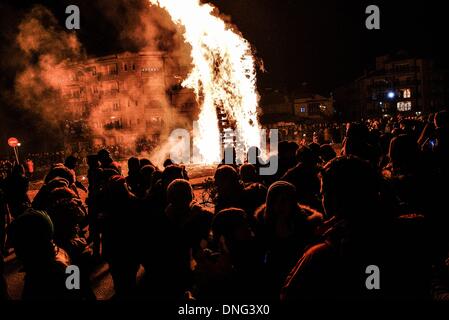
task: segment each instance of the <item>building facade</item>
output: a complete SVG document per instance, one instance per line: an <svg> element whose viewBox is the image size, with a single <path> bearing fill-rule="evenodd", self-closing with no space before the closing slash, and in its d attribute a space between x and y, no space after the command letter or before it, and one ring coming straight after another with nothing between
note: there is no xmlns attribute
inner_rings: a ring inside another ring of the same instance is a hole
<svg viewBox="0 0 449 320"><path fill-rule="evenodd" d="M278 122L301 123L327 120L333 116L334 108L333 97L325 97L320 94L300 92L286 93L271 89L266 89L261 95L262 123L271 124Z"/></svg>
<svg viewBox="0 0 449 320"><path fill-rule="evenodd" d="M67 79L61 82L61 95L64 102L64 111L67 119L66 126L69 131L67 135L67 144L82 143L94 146L127 145L131 148L140 141L144 141L150 144L157 144L163 135L167 133L171 128L188 125L196 115L197 110L195 97L192 91L182 88L180 82L187 74L188 69L177 65L175 60L162 52L145 52L133 54L128 53L96 58L72 64L65 68Z"/></svg>
<svg viewBox="0 0 449 320"><path fill-rule="evenodd" d="M336 89L334 93L336 108L342 118L354 120L367 117L397 114L417 114L437 111L447 106L449 99L448 72L436 67L435 62L429 59L410 57L403 53L388 55L377 57L374 69L347 85Z"/></svg>

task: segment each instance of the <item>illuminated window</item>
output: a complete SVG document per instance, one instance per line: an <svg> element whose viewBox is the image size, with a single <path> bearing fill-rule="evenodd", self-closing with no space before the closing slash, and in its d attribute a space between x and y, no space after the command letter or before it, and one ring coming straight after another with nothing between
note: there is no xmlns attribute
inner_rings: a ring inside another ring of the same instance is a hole
<svg viewBox="0 0 449 320"><path fill-rule="evenodd" d="M142 68L142 73L158 72L159 70L158 68L154 67L145 67L147 68Z"/></svg>
<svg viewBox="0 0 449 320"><path fill-rule="evenodd" d="M403 98L411 98L411 90L409 89L404 89L403 88L402 93Z"/></svg>
<svg viewBox="0 0 449 320"><path fill-rule="evenodd" d="M397 105L397 110L401 112L403 112L410 111L412 108L412 103L409 101L405 102L398 102Z"/></svg>

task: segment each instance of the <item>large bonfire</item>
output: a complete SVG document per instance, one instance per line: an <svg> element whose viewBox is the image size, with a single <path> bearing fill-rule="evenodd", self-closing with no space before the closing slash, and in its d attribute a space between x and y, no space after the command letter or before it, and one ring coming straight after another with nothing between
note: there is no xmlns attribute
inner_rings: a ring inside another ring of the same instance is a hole
<svg viewBox="0 0 449 320"><path fill-rule="evenodd" d="M200 107L200 113L198 121L198 131L194 138L194 144L198 149L204 163L215 163L221 159L220 131L217 110L222 110L230 121L235 124L235 131L239 142L237 153L241 154L253 146L260 147L260 130L257 117L258 95L256 87L256 77L255 60L249 42L242 37L240 33L224 22L221 18L214 14L214 6L207 4L203 4L198 0L149 0L152 5L156 5L164 9L168 12L175 24L182 26L185 40L191 47L191 54L193 67L188 76L181 84L185 87L193 89Z"/></svg>

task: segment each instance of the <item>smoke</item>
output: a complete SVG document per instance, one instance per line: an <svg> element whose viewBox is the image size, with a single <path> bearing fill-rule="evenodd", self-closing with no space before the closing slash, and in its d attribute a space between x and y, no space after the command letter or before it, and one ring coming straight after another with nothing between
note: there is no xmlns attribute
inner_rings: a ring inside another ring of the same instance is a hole
<svg viewBox="0 0 449 320"><path fill-rule="evenodd" d="M88 31L74 32L66 30L48 8L38 4L25 14L17 26L17 33L14 38L15 54L14 68L15 72L13 89L9 94L1 93L17 108L32 114L34 124L39 123L41 128L53 131L61 129L70 111L69 104L70 94L63 90L76 74L76 66L96 57L83 46L82 41ZM95 2L93 11L89 12L81 11L91 16L100 14L102 22L113 27L110 33L116 35L112 44L105 41L104 46L111 48L110 54L164 51L165 55L154 59L153 64L163 66L162 73L177 75L174 78L162 77L164 83L154 84L148 79L137 85L127 84L126 93L120 93L119 99L122 110L128 108L128 104L136 103L142 109L157 97L158 105L163 110L154 116L164 121L160 137L163 142L174 127L191 127L191 118L179 114L178 110L172 107L173 102L181 106L189 97L181 96L172 102L166 90L178 85L187 74L190 62L189 48L184 42L179 28L174 25L165 11L149 5L147 0L133 0L109 1L103 0ZM105 130L104 110L111 107L109 99L101 98L96 103L79 107L88 109L83 116L88 122L93 136L114 135L119 143L131 147L131 152L136 152L136 139L147 135L145 124L136 125L138 121L147 121L131 111L122 111L126 118L120 125L122 129ZM87 89L93 80L83 79ZM108 90L100 85L99 90Z"/></svg>
<svg viewBox="0 0 449 320"><path fill-rule="evenodd" d="M23 59L22 64L25 68L17 74L15 84L15 91L16 97L21 103L21 107L30 110L50 124L55 125L61 118L63 114L60 110L63 106L63 102L59 94L59 90L62 79L66 78L63 69L71 59L79 59L81 56L81 45L75 35L66 32L59 28L56 20L49 10L42 6L36 6L26 15L18 27L19 32L16 39L17 44L22 54Z"/></svg>
<svg viewBox="0 0 449 320"><path fill-rule="evenodd" d="M172 105L192 104L193 91L180 95L170 96L171 89L178 90L192 68L191 47L184 39L182 27L173 23L168 13L163 9L150 5L148 0L86 1L80 2L81 18L81 31L69 31L65 29L61 18L57 19L50 10L40 5L33 7L18 23L14 44L18 51L14 58L15 62L14 90L10 97L17 109L25 110L33 115L35 121L43 128L61 129L71 110L69 101L72 94L63 90L79 73L77 68L98 55L162 51L166 54L154 58L153 65L163 66L165 77L156 85L151 77L138 83L125 83L126 90L121 90L118 98L122 117L118 123L114 116L107 123L105 116L114 106L110 99L101 96L95 103L88 102L76 107L84 109L82 119L87 121L90 129L91 139L100 137L106 139L114 135L118 144L128 147L132 153L139 151L135 141L150 136L146 123L153 120L141 118L138 111L149 106L157 99L160 111L154 115L158 120L163 119L162 129L159 133L161 143L151 158L156 159L163 159L172 148L167 139L173 128L191 128L193 120L197 119L199 109L195 109L189 114L182 113ZM98 90L106 92L111 89L80 74L86 89L98 86ZM229 19L220 15L230 28Z"/></svg>

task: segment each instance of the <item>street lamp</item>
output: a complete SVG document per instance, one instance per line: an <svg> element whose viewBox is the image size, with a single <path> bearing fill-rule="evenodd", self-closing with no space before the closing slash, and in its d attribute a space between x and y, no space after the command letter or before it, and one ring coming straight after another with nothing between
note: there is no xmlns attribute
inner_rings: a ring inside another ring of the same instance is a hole
<svg viewBox="0 0 449 320"><path fill-rule="evenodd" d="M387 94L388 98L390 99L394 99L395 97L395 92L391 91L390 90Z"/></svg>

